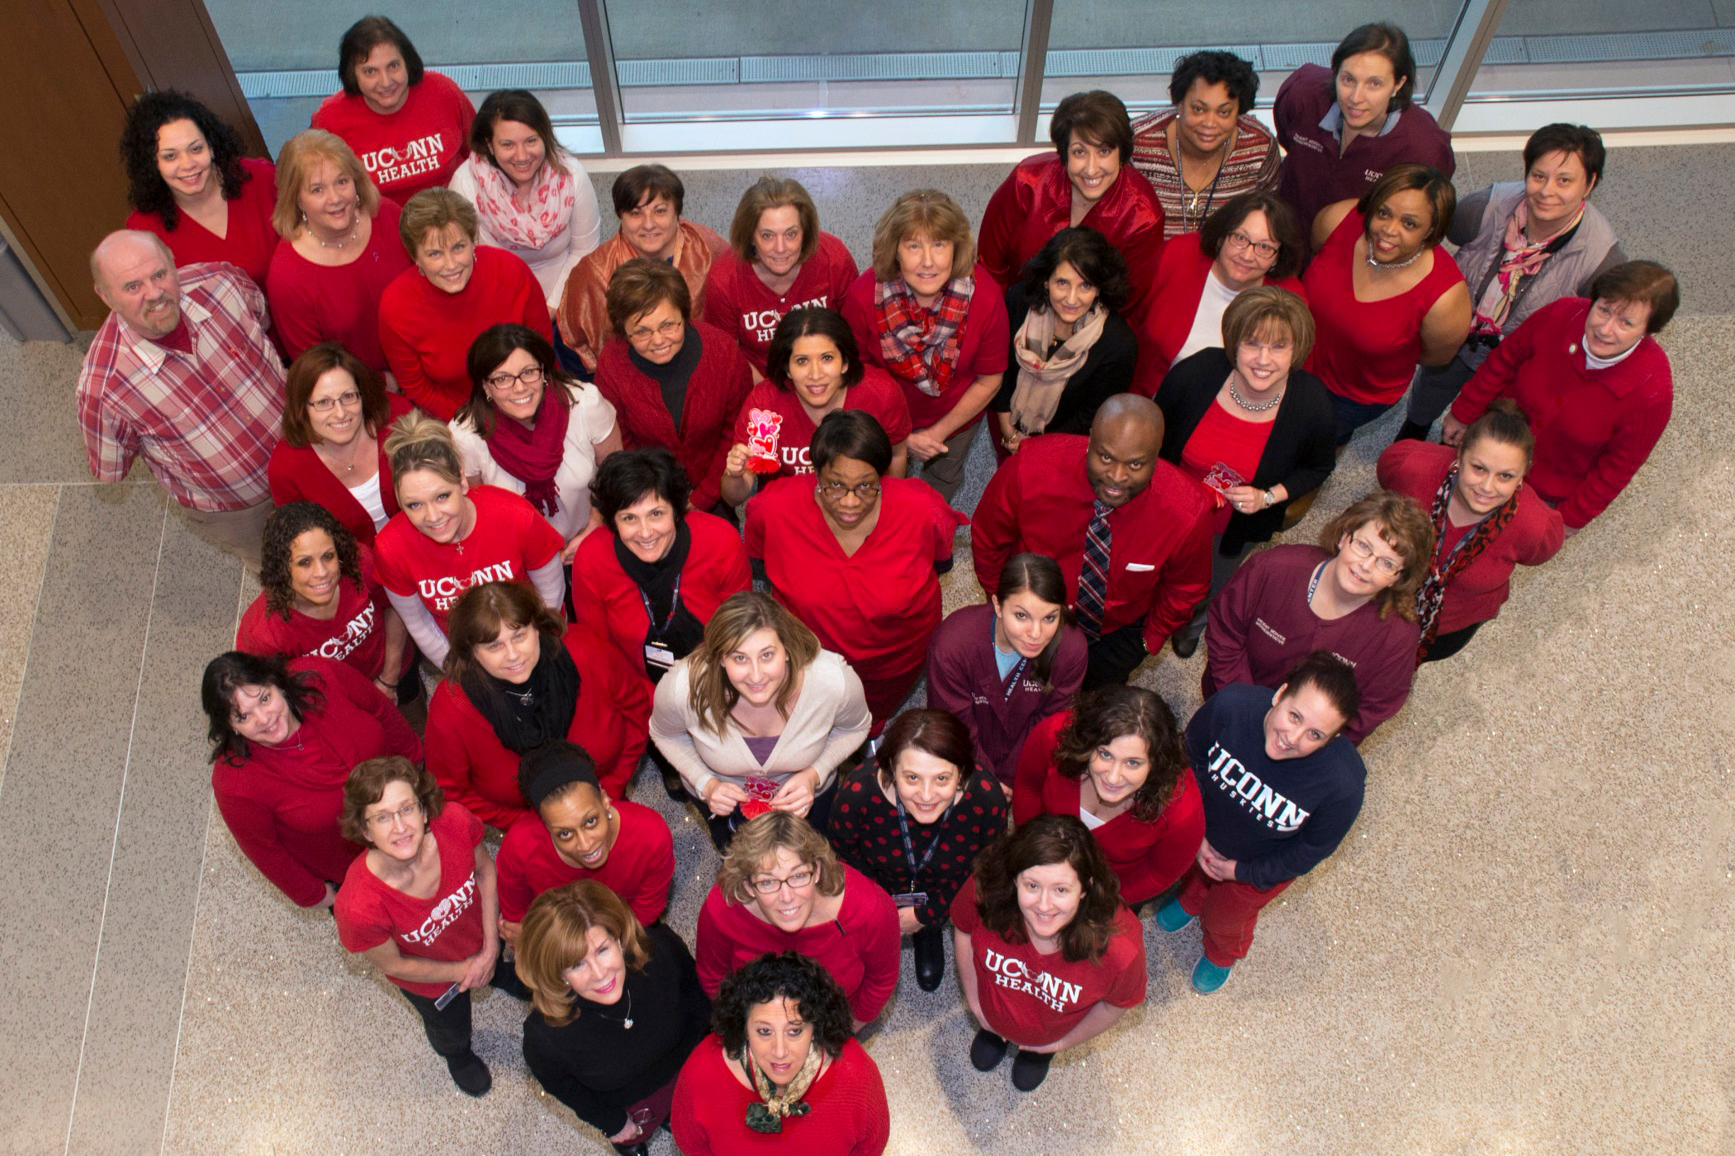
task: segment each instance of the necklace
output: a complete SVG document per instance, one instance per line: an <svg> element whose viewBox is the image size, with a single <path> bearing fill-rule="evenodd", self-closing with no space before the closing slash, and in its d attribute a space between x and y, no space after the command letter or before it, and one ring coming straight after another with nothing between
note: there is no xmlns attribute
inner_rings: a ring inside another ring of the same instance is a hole
<svg viewBox="0 0 1735 1156"><path fill-rule="evenodd" d="M304 216L304 225L317 244L324 248L331 249L344 249L357 238L361 221L359 213L357 218L348 234L341 238L333 241L326 241Z"/></svg>
<svg viewBox="0 0 1735 1156"><path fill-rule="evenodd" d="M1176 135L1176 144L1169 145L1182 188L1181 200L1183 232L1195 231L1202 227L1205 217L1209 215L1228 155L1236 142L1236 134L1231 134L1222 149L1217 168L1208 187L1195 190L1188 184L1184 170L1185 150L1179 144L1179 130L1178 123L1172 128ZM1202 195L1206 198L1203 211L1199 211L1199 200ZM1190 204L1185 198L1187 191L1192 193ZM1169 142L1165 133L1165 144Z"/></svg>
<svg viewBox="0 0 1735 1156"><path fill-rule="evenodd" d="M1426 248L1420 249L1408 259L1401 262L1380 262L1375 259L1370 246L1366 256L1367 264L1372 268L1378 270L1394 270L1406 268L1414 263L1426 252Z"/></svg>
<svg viewBox="0 0 1735 1156"><path fill-rule="evenodd" d="M368 439L358 435L349 442L349 462L343 466L346 473L354 473L355 463L359 456L362 443ZM335 454L322 453L321 448L325 443L314 447L317 454L335 467L336 461Z"/></svg>
<svg viewBox="0 0 1735 1156"><path fill-rule="evenodd" d="M1257 413L1268 411L1282 402L1283 395L1282 391L1278 391L1276 395L1268 401L1260 404L1253 404L1242 398L1236 388L1236 381L1239 372L1233 372L1227 382L1231 398L1237 405L1249 412Z"/></svg>
<svg viewBox="0 0 1735 1156"><path fill-rule="evenodd" d="M521 693L502 686L503 692L517 700L521 708L528 708L535 705L534 689L529 689Z"/></svg>
<svg viewBox="0 0 1735 1156"><path fill-rule="evenodd" d="M629 988L626 993L627 1007L625 1017L615 1021L621 1023L624 1030L631 1030L635 1024L632 1014L632 994ZM602 1018L615 1020L615 1017L604 1015L600 1012L596 1013Z"/></svg>

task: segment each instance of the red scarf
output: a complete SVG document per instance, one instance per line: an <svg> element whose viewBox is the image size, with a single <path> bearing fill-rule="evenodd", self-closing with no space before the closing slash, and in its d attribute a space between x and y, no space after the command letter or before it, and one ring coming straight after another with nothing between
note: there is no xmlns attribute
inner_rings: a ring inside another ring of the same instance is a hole
<svg viewBox="0 0 1735 1156"><path fill-rule="evenodd" d="M934 309L923 308L902 278L892 282L877 281L875 293L882 357L889 372L929 396L942 396L952 382L961 350L960 336L973 293L973 278L967 276L949 281Z"/></svg>
<svg viewBox="0 0 1735 1156"><path fill-rule="evenodd" d="M524 484L526 498L544 515L553 516L559 508L558 492L553 479L563 460L565 436L570 418L569 408L554 392L567 389L559 380L549 379L532 429L516 420L495 412L492 432L487 440L491 454L500 466Z"/></svg>

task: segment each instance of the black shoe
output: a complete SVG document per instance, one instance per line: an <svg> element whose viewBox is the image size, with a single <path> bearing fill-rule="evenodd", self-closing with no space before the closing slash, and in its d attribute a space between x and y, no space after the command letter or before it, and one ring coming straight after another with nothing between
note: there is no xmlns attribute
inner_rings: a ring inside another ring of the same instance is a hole
<svg viewBox="0 0 1735 1156"><path fill-rule="evenodd" d="M457 1087L471 1097L481 1097L489 1091L492 1085L491 1073L483 1061L471 1050L462 1055L447 1058L449 1071Z"/></svg>
<svg viewBox="0 0 1735 1156"><path fill-rule="evenodd" d="M1394 444L1399 441L1408 440L1427 441L1431 426L1406 420L1399 429L1394 439Z"/></svg>
<svg viewBox="0 0 1735 1156"><path fill-rule="evenodd" d="M649 1150L648 1141L642 1140L630 1145L612 1144L613 1148L622 1156L648 1156Z"/></svg>
<svg viewBox="0 0 1735 1156"><path fill-rule="evenodd" d="M1040 1086L1046 1078L1052 1057L1052 1053L1037 1053L1021 1050L1014 1060L1011 1077L1013 1086L1021 1092L1029 1092Z"/></svg>
<svg viewBox="0 0 1735 1156"><path fill-rule="evenodd" d="M1193 656L1197 649L1201 635L1183 632L1172 635L1170 641L1171 647L1176 656L1183 659L1187 659Z"/></svg>
<svg viewBox="0 0 1735 1156"><path fill-rule="evenodd" d="M688 796L683 781L675 769L670 765L659 765L663 786L668 797L672 800L678 802L685 800Z"/></svg>
<svg viewBox="0 0 1735 1156"><path fill-rule="evenodd" d="M919 988L926 992L936 991L944 978L945 960L942 925L919 929L912 936L915 972Z"/></svg>
<svg viewBox="0 0 1735 1156"><path fill-rule="evenodd" d="M970 1059L973 1066L979 1071L985 1072L993 1070L1004 1059L1009 1047L1008 1042L1003 1038L983 1028L976 1034L970 1049Z"/></svg>

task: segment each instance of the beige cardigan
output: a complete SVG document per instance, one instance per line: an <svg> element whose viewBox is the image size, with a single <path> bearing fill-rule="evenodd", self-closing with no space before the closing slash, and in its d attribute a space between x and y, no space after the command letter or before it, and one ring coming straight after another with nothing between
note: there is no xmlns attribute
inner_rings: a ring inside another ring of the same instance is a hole
<svg viewBox="0 0 1735 1156"><path fill-rule="evenodd" d="M812 766L819 774L818 792L830 786L840 763L863 743L872 725L861 681L840 655L823 649L807 670L783 733L763 766L754 757L738 729L731 725L721 737L701 725L689 705L689 659L680 660L657 685L650 725L651 738L681 776L689 792L697 799L711 778L743 779L753 773L781 783L794 773Z"/></svg>

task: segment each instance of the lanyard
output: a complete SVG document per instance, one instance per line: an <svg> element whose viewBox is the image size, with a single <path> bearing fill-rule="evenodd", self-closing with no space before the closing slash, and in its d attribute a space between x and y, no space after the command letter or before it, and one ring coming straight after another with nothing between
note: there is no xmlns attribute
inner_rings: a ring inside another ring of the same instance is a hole
<svg viewBox="0 0 1735 1156"><path fill-rule="evenodd" d="M1026 658L1020 656L1003 688L1004 701L1008 701L1016 691L1028 662Z"/></svg>
<svg viewBox="0 0 1735 1156"><path fill-rule="evenodd" d="M910 886L915 888L917 878L930 860L939 842L939 828L943 825L958 801L956 796L935 826L935 832L919 863L915 856L909 828L901 798L897 796L894 788L897 816L906 860L911 872Z"/></svg>
<svg viewBox="0 0 1735 1156"><path fill-rule="evenodd" d="M670 611L660 627L656 624L650 600L642 588L638 588L650 626L652 639L660 643L680 606L680 590L684 573L678 576L673 588Z"/></svg>

